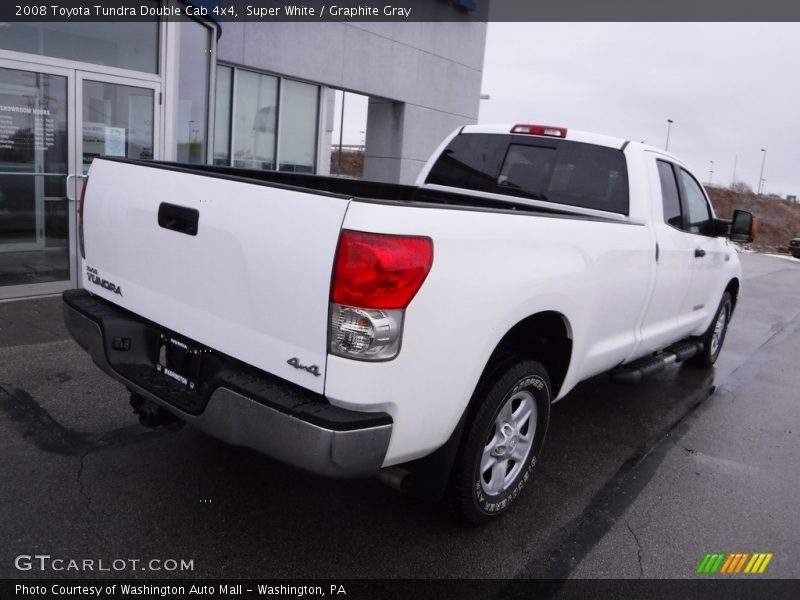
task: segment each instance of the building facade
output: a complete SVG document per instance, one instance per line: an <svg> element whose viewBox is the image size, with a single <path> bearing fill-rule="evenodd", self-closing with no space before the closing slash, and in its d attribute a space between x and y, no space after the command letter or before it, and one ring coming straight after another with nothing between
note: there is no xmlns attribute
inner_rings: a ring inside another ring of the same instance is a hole
<svg viewBox="0 0 800 600"><path fill-rule="evenodd" d="M238 167L329 174L334 89L368 95L364 176L379 181L411 183L440 140L456 127L477 121L486 26L448 3L421 0L440 22L386 23L285 23L200 21L77 23L7 23L0 27L0 300L56 293L78 285L77 208L84 175L94 157L105 156L233 165Z"/></svg>

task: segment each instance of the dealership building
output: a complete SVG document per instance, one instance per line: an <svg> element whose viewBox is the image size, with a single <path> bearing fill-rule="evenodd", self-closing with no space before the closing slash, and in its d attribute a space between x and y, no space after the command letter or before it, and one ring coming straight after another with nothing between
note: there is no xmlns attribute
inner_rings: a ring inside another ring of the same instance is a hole
<svg viewBox="0 0 800 600"><path fill-rule="evenodd" d="M364 145L364 178L411 184L427 158L444 136L457 127L477 121L487 23L475 20L461 1L417 0L426 22L217 22L210 20L0 23L0 301L56 293L79 285L76 210L84 175L94 157L107 156L230 165L246 168L329 174L336 94L345 91L368 97Z"/></svg>

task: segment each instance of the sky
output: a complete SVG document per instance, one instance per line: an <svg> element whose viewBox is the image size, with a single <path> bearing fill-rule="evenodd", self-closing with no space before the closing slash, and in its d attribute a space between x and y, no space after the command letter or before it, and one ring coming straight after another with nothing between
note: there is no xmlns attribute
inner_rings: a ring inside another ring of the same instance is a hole
<svg viewBox="0 0 800 600"><path fill-rule="evenodd" d="M480 101L479 123L535 123L592 131L665 147L669 118L672 122L669 150L688 164L702 182L729 186L735 177L756 191L764 157L764 193L800 195L800 77L800 23L488 23L482 90L490 99ZM360 144L366 127L367 97L348 94L345 107L344 144ZM338 144L340 105L337 96L333 142Z"/></svg>
<svg viewBox="0 0 800 600"><path fill-rule="evenodd" d="M800 23L490 23L488 27L482 89L491 99L481 101L479 123L535 123L591 131L665 147L668 119L672 119L669 150L689 165L701 181L708 182L711 164L714 160L712 184L731 185L736 164L736 178L757 189L762 160L766 153L763 193L800 195L800 80Z"/></svg>

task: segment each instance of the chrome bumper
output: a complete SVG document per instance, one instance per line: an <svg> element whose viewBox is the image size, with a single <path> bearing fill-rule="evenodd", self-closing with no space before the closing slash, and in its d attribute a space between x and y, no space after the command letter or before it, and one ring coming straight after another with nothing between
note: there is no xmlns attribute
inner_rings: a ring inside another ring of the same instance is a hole
<svg viewBox="0 0 800 600"><path fill-rule="evenodd" d="M111 348L104 334L105 318L116 331L128 323L130 328L137 330L152 326L81 289L64 293L64 319L70 334L102 370L125 385L130 390L156 403L194 427L230 444L247 447L297 467L325 476L343 478L371 476L381 468L390 440L392 428L391 416L381 413L360 413L331 406L320 397L265 374L259 389L280 388L283 405L270 407L270 397L257 397L220 385L211 392L200 414L191 414L175 406L144 385L122 374L108 358ZM292 414L292 406L302 406L310 416L323 414L331 425L310 422L300 414ZM134 344L145 337L134 332Z"/></svg>

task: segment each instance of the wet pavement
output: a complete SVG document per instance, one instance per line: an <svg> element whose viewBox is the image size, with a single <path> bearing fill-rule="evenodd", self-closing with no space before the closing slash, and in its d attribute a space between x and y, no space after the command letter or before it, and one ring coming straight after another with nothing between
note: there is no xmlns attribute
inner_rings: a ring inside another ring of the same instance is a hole
<svg viewBox="0 0 800 600"><path fill-rule="evenodd" d="M244 449L227 446L187 427L176 433L143 429L129 410L125 389L99 371L62 329L59 298L0 304L0 450L6 458L0 465L0 577L105 576L168 577L307 577L330 578L385 577L691 577L705 552L774 552L767 575L797 577L800 487L793 459L800 449L799 371L792 366L800 344L800 261L756 255L743 255L745 274L742 295L716 370L706 371L674 366L636 386L614 385L603 375L583 383L554 407L548 439L533 485L508 517L485 528L465 527L441 508L403 497L373 480L333 481L306 474ZM15 556L39 553L63 558L193 560L191 572L131 568L109 573L72 573L15 569Z"/></svg>

